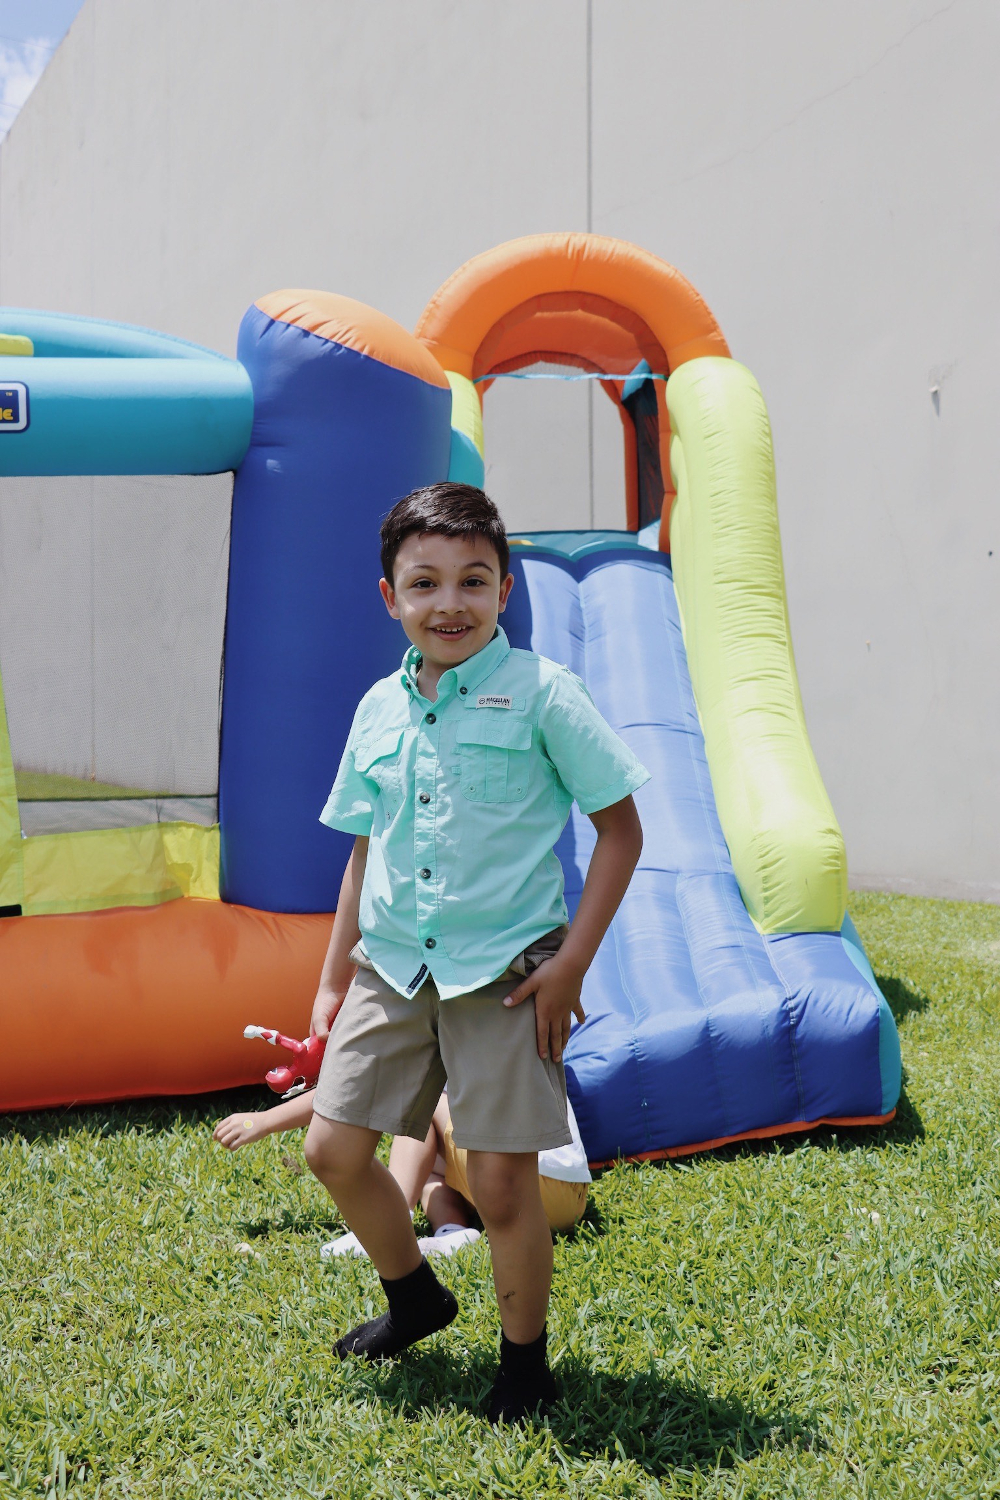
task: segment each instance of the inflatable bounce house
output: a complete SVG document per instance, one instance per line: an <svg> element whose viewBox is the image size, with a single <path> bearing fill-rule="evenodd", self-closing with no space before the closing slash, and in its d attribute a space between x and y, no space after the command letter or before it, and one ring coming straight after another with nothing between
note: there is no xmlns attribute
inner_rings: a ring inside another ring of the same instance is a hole
<svg viewBox="0 0 1000 1500"><path fill-rule="evenodd" d="M646 838L639 869L584 986L586 1019L566 1051L570 1091L591 1161L666 1156L828 1122L871 1125L891 1118L901 1084L897 1031L848 916L844 844L807 737L788 628L768 415L753 375L733 359L709 309L676 269L637 247L593 235L552 234L516 240L469 261L431 299L413 335L379 312L342 296L292 289L260 298L243 319L236 362L156 333L92 320L6 308L0 315L0 655L7 697L0 719L0 1109L13 1110L224 1088L261 1078L264 1050L242 1039L247 1021L305 1034L349 841L318 822L358 700L372 682L397 667L405 643L378 595L378 521L398 496L444 477L483 482L483 402L494 379L544 362L593 376L621 414L627 503L619 531L534 532L512 538L515 587L504 623L512 641L565 663L586 681L599 708L653 774L637 798ZM594 833L575 812L558 847L571 911L581 889Z"/></svg>

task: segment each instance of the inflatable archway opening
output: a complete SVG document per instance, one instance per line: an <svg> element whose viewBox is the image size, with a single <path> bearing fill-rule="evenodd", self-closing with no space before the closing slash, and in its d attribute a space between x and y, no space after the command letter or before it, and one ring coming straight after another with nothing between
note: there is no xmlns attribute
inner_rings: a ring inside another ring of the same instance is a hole
<svg viewBox="0 0 1000 1500"><path fill-rule="evenodd" d="M623 431L627 529L638 531L659 525L658 546L669 552L669 517L674 498L669 457L670 432L664 384L672 370L692 358L729 355L727 345L709 309L689 282L672 267L638 247L597 235L549 234L515 240L466 262L430 301L417 326L417 335L437 357L457 390L468 384L453 417L456 437L452 477L482 482L482 464L477 467L469 449L483 453L481 418L476 419L472 391L479 403L494 379L540 363L564 365L606 377L599 382L620 413Z"/></svg>
<svg viewBox="0 0 1000 1500"><path fill-rule="evenodd" d="M353 300L299 289L263 297L244 318L238 352L202 389L207 414L220 381L234 422L198 426L217 458L234 469L216 825L189 837L182 822L24 837L8 741L0 737L0 903L15 914L0 922L8 1061L0 1064L0 1101L6 1108L222 1086L259 1076L264 1066L241 1036L247 1022L304 1031L349 842L317 822L357 702L373 680L397 669L402 642L378 599L378 519L402 493L446 477L482 479L482 389L540 359L598 374L622 414L630 488L625 531L533 533L513 549L517 584L505 620L514 645L542 651L582 675L602 712L654 774L638 797L646 838L643 860L585 984L586 1021L566 1053L571 1092L591 1160L670 1154L831 1119L856 1123L888 1118L900 1089L896 1029L845 912L846 868L842 838L807 738L788 625L767 411L753 375L734 360L702 299L675 270L642 250L590 235L547 235L514 242L466 264L433 297L414 335ZM140 366L174 358L142 330L105 334L115 352L94 353L95 329L64 328L44 355L46 330L0 314L0 332L36 343L36 355L0 351L0 379L29 385L36 457L0 431L0 475L49 476L124 471L129 390L146 388ZM583 883L594 832L574 813L558 848L571 908ZM38 1046L37 1007L60 995L68 1026L46 1049ZM33 905L47 836L60 872L54 905ZM76 361L77 396L24 370ZM197 376L169 376L187 397L217 356L184 354ZM98 442L81 417L85 398L98 413Z"/></svg>

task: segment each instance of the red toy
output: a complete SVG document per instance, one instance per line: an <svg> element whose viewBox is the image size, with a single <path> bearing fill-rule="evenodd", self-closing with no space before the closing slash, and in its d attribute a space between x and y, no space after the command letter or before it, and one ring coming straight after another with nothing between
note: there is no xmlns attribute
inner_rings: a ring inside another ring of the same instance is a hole
<svg viewBox="0 0 1000 1500"><path fill-rule="evenodd" d="M312 1035L304 1041L294 1040L272 1029L252 1025L245 1028L244 1037L248 1039L262 1039L272 1045L280 1045L294 1055L294 1064L286 1064L276 1067L267 1073L265 1081L272 1090L281 1094L286 1100L316 1086L326 1044L324 1040Z"/></svg>

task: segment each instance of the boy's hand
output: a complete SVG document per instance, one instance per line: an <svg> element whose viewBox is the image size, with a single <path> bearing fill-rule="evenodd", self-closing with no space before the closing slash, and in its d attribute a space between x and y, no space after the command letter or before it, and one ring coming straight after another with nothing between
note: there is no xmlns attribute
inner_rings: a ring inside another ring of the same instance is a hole
<svg viewBox="0 0 1000 1500"><path fill-rule="evenodd" d="M570 1034L572 1015L581 1023L586 1019L580 997L585 970L580 970L559 953L542 963L504 999L505 1006L516 1006L534 994L538 1056L544 1061L550 1056L559 1063Z"/></svg>
<svg viewBox="0 0 1000 1500"><path fill-rule="evenodd" d="M237 1113L229 1116L218 1123L213 1132L213 1138L230 1151L234 1151L244 1144L262 1138L267 1132L261 1129L262 1115L254 1113Z"/></svg>
<svg viewBox="0 0 1000 1500"><path fill-rule="evenodd" d="M310 1035L324 1040L328 1038L331 1027L345 999L348 986L338 987L320 985L315 999L310 1022Z"/></svg>

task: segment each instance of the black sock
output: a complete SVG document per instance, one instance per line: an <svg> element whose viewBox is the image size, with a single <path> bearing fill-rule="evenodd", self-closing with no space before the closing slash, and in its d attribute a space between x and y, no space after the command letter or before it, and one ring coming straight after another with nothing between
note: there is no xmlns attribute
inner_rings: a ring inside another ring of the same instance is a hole
<svg viewBox="0 0 1000 1500"><path fill-rule="evenodd" d="M334 1348L341 1359L353 1354L374 1361L391 1358L419 1340L447 1326L457 1315L458 1305L454 1295L439 1282L425 1259L412 1273L395 1280L380 1279L389 1304L389 1310L380 1317L360 1325L344 1336Z"/></svg>
<svg viewBox="0 0 1000 1500"><path fill-rule="evenodd" d="M488 1400L487 1413L490 1422L520 1423L532 1412L545 1413L558 1395L556 1383L547 1363L547 1329L543 1329L538 1338L526 1344L513 1343L501 1334L500 1366Z"/></svg>

